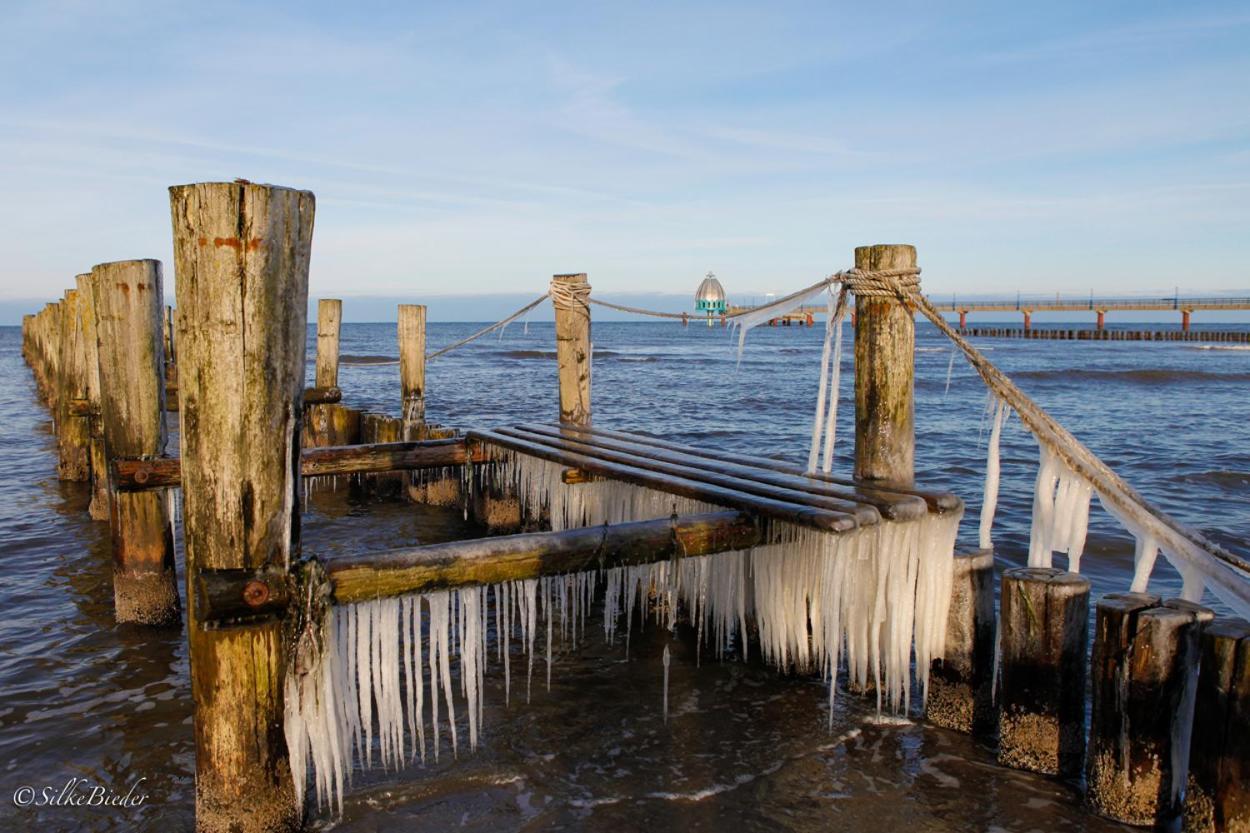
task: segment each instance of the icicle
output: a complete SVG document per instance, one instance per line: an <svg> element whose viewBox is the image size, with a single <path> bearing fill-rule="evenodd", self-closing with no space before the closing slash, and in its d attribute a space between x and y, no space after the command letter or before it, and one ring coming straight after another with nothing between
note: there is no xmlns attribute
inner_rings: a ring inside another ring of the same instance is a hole
<svg viewBox="0 0 1250 833"><path fill-rule="evenodd" d="M949 393L949 391L953 374L953 369L956 353L953 347L950 350L950 360L949 360L944 393L944 399Z"/></svg>
<svg viewBox="0 0 1250 833"><path fill-rule="evenodd" d="M1052 567L1052 537L1054 524L1055 502L1055 493L1059 476L1059 461L1044 444L1039 443L1040 454L1039 467L1035 485L1028 565L1032 567Z"/></svg>
<svg viewBox="0 0 1250 833"><path fill-rule="evenodd" d="M822 471L827 474L831 471L836 438L837 416L840 394L840 386L843 344L843 326L845 307L845 289L839 300L838 309L835 313L834 348L831 372L832 376L829 388L829 401L826 414L825 443L822 462Z"/></svg>
<svg viewBox="0 0 1250 833"><path fill-rule="evenodd" d="M1007 404L991 394L989 407L993 412L993 419L991 433L988 445L986 471L979 529L979 547L988 549L992 547L992 526L998 498L1000 475L1000 442L1002 429L1008 412Z"/></svg>
<svg viewBox="0 0 1250 833"><path fill-rule="evenodd" d="M831 358L834 326L834 314L835 302L831 289L827 305L827 318L821 360L816 408L812 427L807 468L808 473L814 473L816 470L824 421L828 384L829 367Z"/></svg>
<svg viewBox="0 0 1250 833"><path fill-rule="evenodd" d="M1136 538L1136 544L1134 558L1134 574L1130 588L1130 592L1143 593L1147 592L1149 579L1159 552L1159 548L1156 540L1151 534L1143 534Z"/></svg>
<svg viewBox="0 0 1250 833"><path fill-rule="evenodd" d="M668 645L665 645L662 658L663 666L663 721L666 725L668 721L668 695L670 668L670 653Z"/></svg>

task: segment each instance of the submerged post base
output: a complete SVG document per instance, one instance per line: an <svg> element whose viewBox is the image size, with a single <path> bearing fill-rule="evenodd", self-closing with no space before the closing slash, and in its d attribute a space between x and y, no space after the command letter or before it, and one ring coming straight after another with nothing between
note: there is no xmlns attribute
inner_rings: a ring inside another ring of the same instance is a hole
<svg viewBox="0 0 1250 833"><path fill-rule="evenodd" d="M945 656L933 662L926 706L926 719L932 724L957 731L985 735L992 733L995 722L992 693L995 641L994 579L993 574L994 555L992 549L981 549L966 553L956 553L953 564L952 594L948 620Z"/></svg>
<svg viewBox="0 0 1250 833"><path fill-rule="evenodd" d="M114 600L116 621L120 623L136 623L150 625L177 625L181 622L180 605L176 576L173 570L154 572L141 572L114 570Z"/></svg>

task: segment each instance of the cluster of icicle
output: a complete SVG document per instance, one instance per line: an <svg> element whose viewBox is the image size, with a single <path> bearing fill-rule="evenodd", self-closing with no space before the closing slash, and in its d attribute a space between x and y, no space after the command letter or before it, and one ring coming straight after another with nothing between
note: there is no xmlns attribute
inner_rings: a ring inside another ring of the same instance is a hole
<svg viewBox="0 0 1250 833"><path fill-rule="evenodd" d="M1039 440L1039 465L1035 483L1028 563L1032 567L1052 567L1054 552L1067 554L1067 570L1079 573L1087 536L1092 495L1098 494L1100 504L1135 538L1134 571L1130 592L1146 592L1154 566L1161 550L1183 578L1182 599L1200 601L1210 576L1201 567L1210 560L1201 553L1172 553L1161 549L1159 539L1151 532L1144 513L1131 514L1119 509L1114 502L1094 490L1089 481L1071 468L1050 446ZM991 530L999 490L1001 431L1011 410L1007 403L991 394L987 410L993 420L988 450L983 502L980 523L980 547L992 547Z"/></svg>
<svg viewBox="0 0 1250 833"><path fill-rule="evenodd" d="M526 663L527 700L539 638L545 645L547 682L550 687L554 641L585 640L585 619L602 584L604 638L612 644L623 627L626 643L636 621L651 613L660 627L674 628L680 607L697 631L698 644L721 658L734 651L745 659L748 621L755 623L762 659L783 671L818 673L829 683L832 702L838 668L845 665L849 684L876 687L879 707L904 710L910 707L912 657L922 695L927 694L929 664L944 650L957 512L901 524L883 522L841 536L783 523L772 523L766 543L751 549L576 574L338 606L327 617L321 662L286 680L286 730L293 774L301 796L311 768L319 806L339 806L353 766L379 764L393 769L427 755L427 736L436 758L445 735L454 755L459 750L455 719L458 698L468 718L470 748L476 746L483 719L483 677L487 659L487 628L494 623L496 652L509 699L512 679L510 644L518 638ZM655 518L721 508L614 481L595 481L571 487L561 480L562 466L502 451L495 476L511 478L529 517L549 517L553 529ZM452 674L453 656L459 659L458 683Z"/></svg>

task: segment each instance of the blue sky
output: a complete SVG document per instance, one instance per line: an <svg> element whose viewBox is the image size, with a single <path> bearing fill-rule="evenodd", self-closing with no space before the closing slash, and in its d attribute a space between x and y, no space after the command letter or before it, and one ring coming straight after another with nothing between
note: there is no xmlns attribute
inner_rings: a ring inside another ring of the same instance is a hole
<svg viewBox="0 0 1250 833"><path fill-rule="evenodd" d="M140 257L171 259L166 185L238 177L312 189L318 198L310 294L428 296L452 293L539 293L554 272L587 271L595 287L613 292L690 292L707 269L715 269L733 296L794 289L849 264L855 244L914 242L931 292L1242 290L1250 288L1250 11L1244 3L592 4L513 4L38 2L5 1L0 22L0 300L54 296L94 262Z"/></svg>

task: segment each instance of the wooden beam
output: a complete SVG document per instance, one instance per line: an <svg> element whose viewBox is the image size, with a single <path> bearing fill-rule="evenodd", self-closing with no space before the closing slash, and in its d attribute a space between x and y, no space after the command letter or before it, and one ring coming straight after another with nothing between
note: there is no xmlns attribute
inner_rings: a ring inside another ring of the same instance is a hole
<svg viewBox="0 0 1250 833"><path fill-rule="evenodd" d="M315 384L317 388L334 388L338 387L339 350L342 308L342 301L338 299L320 299L318 306L317 334L315 371Z"/></svg>
<svg viewBox="0 0 1250 833"><path fill-rule="evenodd" d="M328 559L324 566L333 586L333 600L342 603L455 587L496 583L620 566L649 563L679 556L695 556L749 548L761 542L761 527L749 516L732 510L687 516L548 532L482 538Z"/></svg>
<svg viewBox="0 0 1250 833"><path fill-rule="evenodd" d="M467 463L479 464L489 459L480 447L458 439L450 439L385 443L303 449L301 453L301 476L313 476L373 473L458 466ZM176 457L161 457L156 459L133 458L117 458L111 462L113 485L120 491L140 491L181 486L181 459Z"/></svg>

